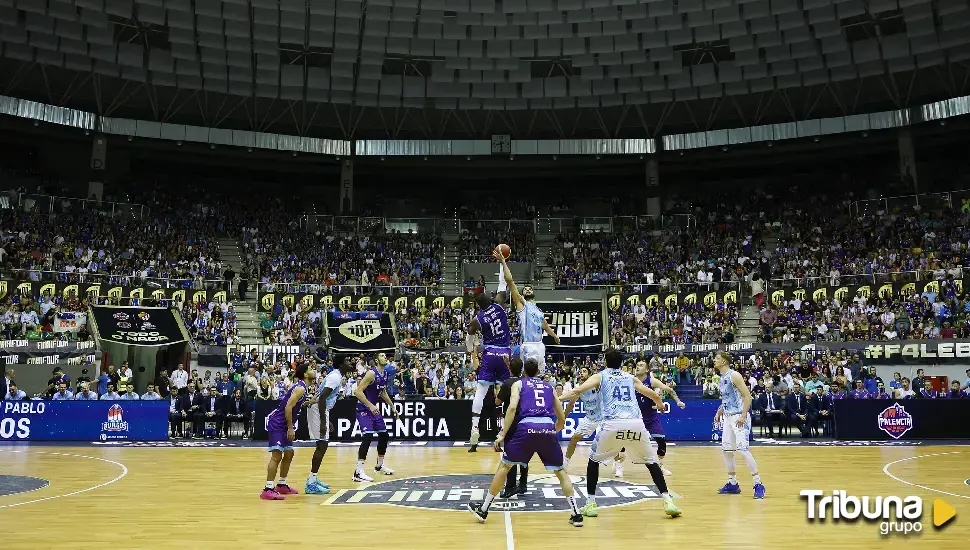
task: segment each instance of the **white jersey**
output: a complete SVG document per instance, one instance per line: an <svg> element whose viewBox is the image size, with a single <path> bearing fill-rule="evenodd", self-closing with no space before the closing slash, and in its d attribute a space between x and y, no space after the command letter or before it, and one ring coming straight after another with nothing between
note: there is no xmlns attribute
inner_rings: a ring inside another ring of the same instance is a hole
<svg viewBox="0 0 970 550"><path fill-rule="evenodd" d="M601 417L603 421L619 419L642 419L638 402L636 398L635 380L633 376L618 369L607 368L601 372L600 396L602 405Z"/></svg>
<svg viewBox="0 0 970 550"><path fill-rule="evenodd" d="M543 338L543 332L544 314L538 306L533 302L525 300L523 309L518 312L518 319L521 341L523 344L528 343L541 343Z"/></svg>
<svg viewBox="0 0 970 550"><path fill-rule="evenodd" d="M578 399L583 403L587 419L588 418L594 422L599 423L602 418L600 392L596 387L581 394Z"/></svg>
<svg viewBox="0 0 970 550"><path fill-rule="evenodd" d="M318 392L322 392L324 388L331 388L331 392L326 401L326 409L329 410L333 408L339 396L339 390L342 384L342 375L339 369L334 368L330 373L328 373L318 390Z"/></svg>

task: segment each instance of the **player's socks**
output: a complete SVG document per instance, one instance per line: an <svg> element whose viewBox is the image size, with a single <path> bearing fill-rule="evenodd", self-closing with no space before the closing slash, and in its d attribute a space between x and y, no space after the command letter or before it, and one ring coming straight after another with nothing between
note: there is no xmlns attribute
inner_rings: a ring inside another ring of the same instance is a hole
<svg viewBox="0 0 970 550"><path fill-rule="evenodd" d="M277 485L286 485L286 478L284 477L280 477L277 483Z"/></svg>
<svg viewBox="0 0 970 550"><path fill-rule="evenodd" d="M360 459L358 459L355 472L363 473L364 471L364 467L365 461Z"/></svg>
<svg viewBox="0 0 970 550"><path fill-rule="evenodd" d="M384 461L384 457L382 456L377 456L376 468L379 469L383 467Z"/></svg>
<svg viewBox="0 0 970 550"><path fill-rule="evenodd" d="M754 474L752 479L754 484L762 484L762 481L759 474Z"/></svg>
<svg viewBox="0 0 970 550"><path fill-rule="evenodd" d="M573 515L579 514L579 509L576 500L575 496L566 497L568 504Z"/></svg>
<svg viewBox="0 0 970 550"><path fill-rule="evenodd" d="M481 506L482 510L487 513L490 506L496 497L496 495L492 495L490 492L486 492L484 500Z"/></svg>
<svg viewBox="0 0 970 550"><path fill-rule="evenodd" d="M738 484L737 476L735 475L729 475L728 478L728 483L735 485Z"/></svg>
<svg viewBox="0 0 970 550"><path fill-rule="evenodd" d="M267 481L265 485L265 488L269 490L274 490L276 485L274 481Z"/></svg>

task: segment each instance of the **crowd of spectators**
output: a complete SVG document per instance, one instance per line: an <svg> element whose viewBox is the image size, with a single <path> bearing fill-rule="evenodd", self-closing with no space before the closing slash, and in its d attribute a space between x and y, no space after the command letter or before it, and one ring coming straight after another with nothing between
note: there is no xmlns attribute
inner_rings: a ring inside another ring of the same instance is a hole
<svg viewBox="0 0 970 550"><path fill-rule="evenodd" d="M528 262L533 260L536 251L535 238L535 228L533 222L511 221L506 220L501 222L477 221L463 223L460 235L459 246L459 253L463 262L489 262L493 261L491 254L495 247L500 243L508 244L511 250L511 254L508 261L513 262Z"/></svg>
<svg viewBox="0 0 970 550"><path fill-rule="evenodd" d="M912 340L966 338L970 336L967 320L970 309L970 297L950 273L938 282L938 291L928 290L918 294L915 289L905 291L904 295L893 297L881 297L867 296L860 292L841 300L834 298L814 302L808 292L804 301L796 296L778 305L766 303L759 312L762 340L766 342L803 342L824 340L835 341L866 340Z"/></svg>
<svg viewBox="0 0 970 550"><path fill-rule="evenodd" d="M719 303L711 309L700 304L668 307L662 304L651 307L640 304L634 306L624 305L621 310L610 316L610 343L614 346L625 346L637 344L659 345L666 344L686 344L733 343L737 332L738 308L736 303Z"/></svg>

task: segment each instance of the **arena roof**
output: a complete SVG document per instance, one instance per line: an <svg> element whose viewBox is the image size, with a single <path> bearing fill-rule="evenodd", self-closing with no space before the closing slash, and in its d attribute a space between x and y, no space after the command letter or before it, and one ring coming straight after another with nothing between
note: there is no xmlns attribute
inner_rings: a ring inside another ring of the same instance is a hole
<svg viewBox="0 0 970 550"><path fill-rule="evenodd" d="M485 138L492 134L509 134L516 138L636 138L890 110L965 94L970 73L970 8L967 0L514 0L0 0L0 82L4 94L94 112L98 115L315 137L407 139Z"/></svg>

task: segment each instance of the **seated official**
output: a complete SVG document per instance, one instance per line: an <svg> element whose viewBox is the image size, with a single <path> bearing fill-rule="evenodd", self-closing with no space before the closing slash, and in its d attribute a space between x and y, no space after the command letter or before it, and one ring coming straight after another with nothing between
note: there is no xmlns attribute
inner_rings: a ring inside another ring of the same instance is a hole
<svg viewBox="0 0 970 550"><path fill-rule="evenodd" d="M820 425L823 429L823 434L831 433L832 423L834 417L832 413L833 409L833 401L830 395L826 394L823 386L816 386L816 390L809 399L809 403L808 424L810 428L816 428Z"/></svg>
<svg viewBox="0 0 970 550"><path fill-rule="evenodd" d="M107 390L104 394L99 397L99 400L120 400L121 396L117 393L115 384L109 383L107 386Z"/></svg>
<svg viewBox="0 0 970 550"><path fill-rule="evenodd" d="M27 394L23 391L18 388L15 382L10 381L8 385L8 390L5 396L4 395L4 400L19 401L27 400Z"/></svg>
<svg viewBox="0 0 970 550"><path fill-rule="evenodd" d="M763 425L767 430L769 437L774 437L774 427L779 425L779 436L780 434L780 427L786 416L785 412L786 406L784 397L774 393L767 389L760 396L757 404L762 413Z"/></svg>
<svg viewBox="0 0 970 550"><path fill-rule="evenodd" d="M147 401L161 400L162 398L160 394L156 392L154 384L148 384L145 393L141 395L140 400Z"/></svg>
<svg viewBox="0 0 970 550"><path fill-rule="evenodd" d="M190 410L192 405L190 398L186 393L181 393L174 391L169 398L170 405L169 414L171 437L184 437L183 425L185 420L191 419L191 414Z"/></svg>
<svg viewBox="0 0 970 550"><path fill-rule="evenodd" d="M213 386L209 390L209 395L197 394L197 403L198 407L194 414L194 435L201 438L205 422L215 422L216 433L220 433L224 416L223 407L223 396L219 395L217 388Z"/></svg>
<svg viewBox="0 0 970 550"><path fill-rule="evenodd" d="M57 386L57 390L50 399L57 401L74 400L74 394L69 390L66 382L60 382Z"/></svg>
<svg viewBox="0 0 970 550"><path fill-rule="evenodd" d="M140 396L135 391L133 384L128 384L125 392L120 396L120 400L131 401L140 400Z"/></svg>
<svg viewBox="0 0 970 550"><path fill-rule="evenodd" d="M95 392L89 389L89 384L83 383L79 386L79 390L75 396L75 400L81 401L98 400L98 394Z"/></svg>
<svg viewBox="0 0 970 550"><path fill-rule="evenodd" d="M229 436L229 429L232 422L242 422L244 427L243 438L248 437L251 425L251 411L248 401L242 397L242 393L239 389L235 389L232 396L223 399L224 411L223 432L226 438Z"/></svg>
<svg viewBox="0 0 970 550"><path fill-rule="evenodd" d="M802 391L802 383L795 381L793 391L787 398L787 410L789 421L801 431L803 437L810 437L810 426L808 422L808 399Z"/></svg>

